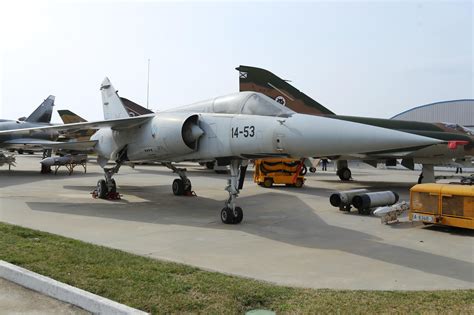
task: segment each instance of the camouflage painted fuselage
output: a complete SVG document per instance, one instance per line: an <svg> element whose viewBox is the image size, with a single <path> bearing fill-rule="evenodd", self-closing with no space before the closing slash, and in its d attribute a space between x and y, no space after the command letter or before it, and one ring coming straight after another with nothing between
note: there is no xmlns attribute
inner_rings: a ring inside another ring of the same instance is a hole
<svg viewBox="0 0 474 315"><path fill-rule="evenodd" d="M42 140L51 141L55 141L58 137L58 133L54 131L37 131L35 132L26 132L20 135L0 135L0 147L5 148L18 148L22 149L26 146L37 147L39 146L33 142ZM9 130L21 129L26 128L32 128L48 126L51 124L39 123L34 123L23 121L6 120L2 120L0 123L0 131Z"/></svg>

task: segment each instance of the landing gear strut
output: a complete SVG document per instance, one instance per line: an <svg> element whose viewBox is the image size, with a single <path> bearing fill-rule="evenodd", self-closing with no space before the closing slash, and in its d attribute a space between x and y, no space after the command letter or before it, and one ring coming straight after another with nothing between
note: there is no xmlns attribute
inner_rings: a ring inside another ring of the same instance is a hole
<svg viewBox="0 0 474 315"><path fill-rule="evenodd" d="M41 174L47 174L52 172L51 168L50 166L46 166L42 164L41 165ZM50 149L46 149L44 150L43 151L43 159L48 158L46 157L51 157L52 153L52 150Z"/></svg>
<svg viewBox="0 0 474 315"><path fill-rule="evenodd" d="M235 205L236 198L237 198L239 193L243 186L243 182L247 166L248 165L242 165L242 160L231 160L230 165L230 172L231 176L228 180L228 183L225 189L229 192L229 197L225 203L225 207L221 211L221 219L223 223L228 224L238 224L242 222L243 216L243 212L242 208Z"/></svg>
<svg viewBox="0 0 474 315"><path fill-rule="evenodd" d="M436 183L434 170L434 165L427 164L423 164L422 167L422 171L418 179L418 184L425 183Z"/></svg>
<svg viewBox="0 0 474 315"><path fill-rule="evenodd" d="M113 200L120 199L120 195L117 192L117 188L115 180L112 178L114 174L118 172L120 168L121 164L117 162L115 166L111 168L104 168L104 175L105 179L100 179L97 183L96 189L93 193L93 197L94 196L101 199L111 199Z"/></svg>
<svg viewBox="0 0 474 315"><path fill-rule="evenodd" d="M174 195L188 195L186 196L194 195L192 188L191 182L187 176L186 173L186 169L184 168L178 168L170 163L164 163L164 165L170 169L180 177L179 179L175 179L172 184L172 190Z"/></svg>

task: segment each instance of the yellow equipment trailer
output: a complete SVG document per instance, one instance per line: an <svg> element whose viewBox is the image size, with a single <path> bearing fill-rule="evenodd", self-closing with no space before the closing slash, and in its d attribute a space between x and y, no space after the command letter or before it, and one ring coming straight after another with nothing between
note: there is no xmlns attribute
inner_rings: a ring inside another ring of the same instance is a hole
<svg viewBox="0 0 474 315"><path fill-rule="evenodd" d="M425 223L430 223L472 229L474 229L474 186L469 185L447 184L420 184L413 186L410 190L410 209L409 218L413 221L421 221Z"/></svg>
<svg viewBox="0 0 474 315"><path fill-rule="evenodd" d="M259 185L269 188L276 184L284 184L287 186L293 186L299 188L303 187L305 179L304 176L307 172L307 168L304 164L304 160L300 160L280 158L270 158L266 159L255 160L254 182L255 182Z"/></svg>

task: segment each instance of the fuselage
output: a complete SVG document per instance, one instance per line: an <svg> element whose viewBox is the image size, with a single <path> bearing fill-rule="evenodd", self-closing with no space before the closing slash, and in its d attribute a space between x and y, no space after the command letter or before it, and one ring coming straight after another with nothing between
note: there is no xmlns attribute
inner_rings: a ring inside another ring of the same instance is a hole
<svg viewBox="0 0 474 315"><path fill-rule="evenodd" d="M281 117L239 114L201 113L178 111L174 112L165 112L158 114L140 126L119 130L104 128L97 131L90 139L98 141L95 150L103 161L117 159L124 149L129 161L188 161L209 160L223 158L252 158L278 156L307 157L340 154L347 154L361 150L369 151L374 150L398 148L403 146L428 145L433 143L431 139L380 129L375 135L373 127L333 120L322 117L300 114L294 114L287 117ZM191 141L183 141L182 129L185 123L193 116L201 132L195 144Z"/></svg>
<svg viewBox="0 0 474 315"><path fill-rule="evenodd" d="M8 146L5 144L1 144L7 141L17 139L26 138L31 139L46 140L55 141L58 137L58 132L50 130L42 130L32 133L26 132L20 135L17 134L13 135L0 135L0 146ZM21 129L28 128L33 128L49 126L52 124L40 123L34 123L23 121L8 120L0 121L0 131L9 130Z"/></svg>

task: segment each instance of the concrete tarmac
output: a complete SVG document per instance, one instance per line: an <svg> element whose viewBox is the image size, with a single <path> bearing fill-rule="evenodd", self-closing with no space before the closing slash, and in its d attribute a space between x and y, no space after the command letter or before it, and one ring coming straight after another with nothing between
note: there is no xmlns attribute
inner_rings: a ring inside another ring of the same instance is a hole
<svg viewBox="0 0 474 315"><path fill-rule="evenodd" d="M0 314L7 314L11 315L16 314L26 314L33 315L46 314L71 315L75 314L80 315L90 314L89 312L74 306L51 298L0 278Z"/></svg>
<svg viewBox="0 0 474 315"><path fill-rule="evenodd" d="M133 169L124 165L115 177L123 200L115 201L92 199L90 193L102 175L101 169L93 163L89 163L87 175L78 166L70 177L64 168L55 175L40 175L39 170L39 156L17 156L17 168L9 172L6 168L0 169L0 221L41 230L150 257L179 262L211 270L248 277L285 285L314 288L388 290L453 289L474 287L474 232L467 230L428 226L402 219L400 223L392 225L382 225L379 218L344 212L330 206L328 198L333 191L359 188L378 190L390 189L400 194L400 200L409 200L409 188L417 181L418 173L406 170L372 169L368 167L352 168L354 181L344 183L339 181L333 170L309 175L303 189L282 187L266 189L253 184L251 169L237 203L244 209L244 219L241 225L224 225L218 217L228 195L224 190L228 176L216 174L195 164L186 165L197 197L173 196L170 185L175 177L167 168L159 166L137 166Z"/></svg>

